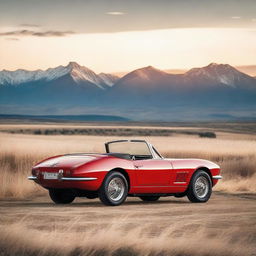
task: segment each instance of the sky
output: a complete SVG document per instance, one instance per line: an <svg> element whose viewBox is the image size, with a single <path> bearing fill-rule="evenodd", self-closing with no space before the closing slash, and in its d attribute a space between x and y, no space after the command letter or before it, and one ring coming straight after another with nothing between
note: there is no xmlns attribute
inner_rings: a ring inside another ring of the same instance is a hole
<svg viewBox="0 0 256 256"><path fill-rule="evenodd" d="M61 65L66 65L71 61L75 61L98 72L109 72L128 71L145 66L151 65L161 69L186 69L203 66L212 62L221 63L227 63L235 66L256 64L256 0L250 0L71 0L0 0L0 69L15 70L20 68L29 70L44 69Z"/></svg>

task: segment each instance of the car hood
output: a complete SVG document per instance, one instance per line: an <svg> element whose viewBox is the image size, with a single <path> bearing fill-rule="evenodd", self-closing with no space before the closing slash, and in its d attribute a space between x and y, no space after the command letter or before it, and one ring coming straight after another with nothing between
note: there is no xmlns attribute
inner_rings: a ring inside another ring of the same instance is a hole
<svg viewBox="0 0 256 256"><path fill-rule="evenodd" d="M64 155L55 157L48 159L45 160L36 165L34 168L46 167L67 168L75 168L92 161L96 160L100 158L106 157L106 155L98 154L71 154L67 155Z"/></svg>

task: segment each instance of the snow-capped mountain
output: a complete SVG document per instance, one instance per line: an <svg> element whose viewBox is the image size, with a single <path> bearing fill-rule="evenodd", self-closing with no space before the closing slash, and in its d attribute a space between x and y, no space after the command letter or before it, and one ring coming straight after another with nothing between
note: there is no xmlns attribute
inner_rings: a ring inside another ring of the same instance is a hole
<svg viewBox="0 0 256 256"><path fill-rule="evenodd" d="M205 83L205 82L223 85L223 84L231 87L235 87L243 85L244 86L248 84L249 83L254 83L254 78L239 71L233 67L227 64L220 64L212 63L207 66L202 68L194 68L190 70L184 74L184 78L189 82Z"/></svg>
<svg viewBox="0 0 256 256"><path fill-rule="evenodd" d="M171 74L160 70L150 66L135 70L127 74L123 77L115 84L116 90L126 89L130 90L134 88L138 91L139 89L144 90L154 90L159 91L164 90L172 93L175 91L190 92L195 90L197 91L211 89L226 89L230 88L251 89L256 89L256 79L241 72L229 65L212 63L205 67L192 69L183 74Z"/></svg>
<svg viewBox="0 0 256 256"><path fill-rule="evenodd" d="M73 78L75 82L80 83L85 81L89 81L89 82L98 86L98 87L103 89L104 83L104 81L95 73L91 70L83 66L81 66L75 62L70 62L66 68L68 69L68 72L66 73L70 73L71 77Z"/></svg>
<svg viewBox="0 0 256 256"><path fill-rule="evenodd" d="M128 92L133 90L137 92L140 91L147 93L147 91L151 91L155 89L160 90L164 88L168 88L172 83L172 79L176 77L176 75L169 74L161 70L155 68L151 66L146 66L148 67L141 68L133 71L127 74L119 80L118 80L113 89L118 91L123 90L127 90Z"/></svg>
<svg viewBox="0 0 256 256"><path fill-rule="evenodd" d="M0 72L0 113L15 114L82 114L86 113L99 114L110 114L119 115L138 120L138 115L149 120L171 120L183 118L204 120L211 116L215 118L221 116L256 116L256 79L237 70L230 65L218 64L213 63L205 67L192 69L183 74L171 74L150 66L132 71L121 78L108 74L103 73L97 74L93 71L74 62L70 62L67 66L61 66L44 70L28 71L24 70L8 71L4 70Z"/></svg>
<svg viewBox="0 0 256 256"><path fill-rule="evenodd" d="M105 82L103 83L111 87L112 86L120 79L118 76L110 74L105 73L101 73L97 75L99 76L97 77L99 77Z"/></svg>
<svg viewBox="0 0 256 256"><path fill-rule="evenodd" d="M169 76L169 74L165 72L151 66L146 66L148 67L141 68L133 71L129 73L122 78L123 81L128 79L133 81L136 82L136 80L142 80L152 82L152 80L156 80L156 79Z"/></svg>
<svg viewBox="0 0 256 256"><path fill-rule="evenodd" d="M21 69L14 71L5 71L7 70L0 71L0 84L5 85L17 85L34 82L39 81L43 81L47 82L55 80L69 74L73 79L77 83L89 82L97 86L103 90L106 86L112 86L117 79L117 78L110 74L102 74L98 75L94 72L88 68L81 66L75 62L71 62L66 66L59 66L55 68L50 68L44 71L42 70L29 71Z"/></svg>

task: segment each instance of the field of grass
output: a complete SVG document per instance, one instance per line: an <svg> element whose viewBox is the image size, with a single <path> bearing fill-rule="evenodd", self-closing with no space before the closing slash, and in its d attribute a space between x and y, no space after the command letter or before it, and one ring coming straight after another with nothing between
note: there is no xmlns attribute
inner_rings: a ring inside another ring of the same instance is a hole
<svg viewBox="0 0 256 256"><path fill-rule="evenodd" d="M251 134L215 132L218 138L199 138L198 134L180 133L175 133L171 136L147 136L133 136L132 138L146 139L154 145L161 152L163 156L170 158L201 158L211 160L219 164L221 167L224 178L216 187L217 190L232 192L256 192L255 182L256 180L256 136ZM0 187L0 198L10 197L19 198L23 198L36 193L40 193L42 190L32 183L25 179L30 173L31 167L38 161L50 156L66 153L83 152L104 152L104 142L120 138L117 136L89 136L75 135L41 135L11 134L2 132L0 135L0 169L2 177ZM1 126L0 130L13 129L13 127ZM38 129L38 126L34 127L29 126L29 129ZM42 128L47 130L47 126ZM58 127L54 129L60 129L59 125Z"/></svg>
<svg viewBox="0 0 256 256"><path fill-rule="evenodd" d="M74 204L66 206L60 206L52 204L45 190L26 179L33 165L37 162L49 156L66 153L85 152L104 152L104 142L121 138L117 136L62 135L45 135L0 133L0 255L61 255L66 256L86 255L97 256L101 255L128 256L138 255L159 256L171 255L175 256L232 255L254 256L256 251L255 206L256 180L256 135L248 133L242 133L210 129L216 134L216 138L201 138L198 134L176 133L171 136L136 136L131 138L147 139L167 158L201 158L211 160L221 165L223 179L214 188L214 192L209 202L205 204L190 204L186 198L178 198L168 197L154 203L145 203L136 198L129 198L125 204L119 207L105 207L97 199L93 200L77 199ZM31 126L22 125L15 128L22 129L42 129L40 125ZM14 129L14 126L0 126L0 130L7 129ZM198 129L192 127L178 128L185 130ZM50 129L48 125L44 125L43 129ZM199 127L198 131L208 131ZM56 129L62 129L60 124Z"/></svg>

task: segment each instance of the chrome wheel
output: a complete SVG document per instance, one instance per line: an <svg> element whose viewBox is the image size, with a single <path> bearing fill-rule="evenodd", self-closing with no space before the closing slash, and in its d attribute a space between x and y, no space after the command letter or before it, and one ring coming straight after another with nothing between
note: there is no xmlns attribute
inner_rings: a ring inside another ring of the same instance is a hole
<svg viewBox="0 0 256 256"><path fill-rule="evenodd" d="M115 177L109 182L108 187L108 195L110 199L114 201L118 201L123 197L125 190L125 185L122 179L118 177Z"/></svg>
<svg viewBox="0 0 256 256"><path fill-rule="evenodd" d="M109 206L117 206L121 204L125 201L128 194L128 183L125 176L121 173L116 171L113 171L108 174L105 178L98 192L99 197L102 203Z"/></svg>
<svg viewBox="0 0 256 256"><path fill-rule="evenodd" d="M207 178L203 176L199 176L196 181L195 184L195 193L198 198L204 198L207 194L209 190L209 182Z"/></svg>

